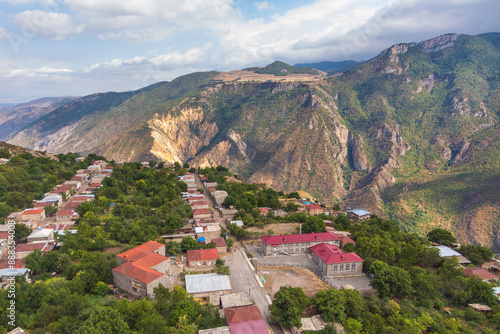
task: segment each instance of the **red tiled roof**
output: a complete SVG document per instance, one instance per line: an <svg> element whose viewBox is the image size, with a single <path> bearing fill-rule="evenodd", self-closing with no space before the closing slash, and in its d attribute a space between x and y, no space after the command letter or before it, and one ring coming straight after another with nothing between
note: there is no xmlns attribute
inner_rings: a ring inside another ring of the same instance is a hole
<svg viewBox="0 0 500 334"><path fill-rule="evenodd" d="M16 268L24 268L24 267L26 263L26 259L15 259L14 262L13 267ZM1 260L0 263L0 269L9 269L11 265L10 263L8 262L13 260Z"/></svg>
<svg viewBox="0 0 500 334"><path fill-rule="evenodd" d="M351 244L355 244L355 241L351 238L348 236L340 236L341 243L342 245Z"/></svg>
<svg viewBox="0 0 500 334"><path fill-rule="evenodd" d="M191 203L191 206L198 206L207 205L209 204L205 201L195 201Z"/></svg>
<svg viewBox="0 0 500 334"><path fill-rule="evenodd" d="M269 236L265 236L261 237L262 242L267 245L271 244L282 244L293 243L314 242L341 240L338 236L332 233L328 232L323 233L317 233L301 234L291 235Z"/></svg>
<svg viewBox="0 0 500 334"><path fill-rule="evenodd" d="M68 208L75 208L82 203L80 202L68 202L65 207Z"/></svg>
<svg viewBox="0 0 500 334"><path fill-rule="evenodd" d="M317 245L310 247L310 250L317 256L323 260L326 264L341 263L360 262L365 261L354 252L348 253L343 253L337 246L323 243Z"/></svg>
<svg viewBox="0 0 500 334"><path fill-rule="evenodd" d="M217 247L223 247L227 246L226 241L222 238L215 238L213 239L212 240L212 241L215 245Z"/></svg>
<svg viewBox="0 0 500 334"><path fill-rule="evenodd" d="M482 280L500 279L498 278L500 277L496 275L491 273L487 270L483 268L478 267L476 268L470 268L464 269L465 274L468 276L473 276L473 275L477 276Z"/></svg>
<svg viewBox="0 0 500 334"><path fill-rule="evenodd" d="M187 254L188 262L194 261L198 261L218 259L220 258L217 249L213 248L213 249L190 250L187 251Z"/></svg>
<svg viewBox="0 0 500 334"><path fill-rule="evenodd" d="M75 196L73 199L73 201L89 201L89 198L91 201L91 198L87 196Z"/></svg>
<svg viewBox="0 0 500 334"><path fill-rule="evenodd" d="M205 197L202 195L198 195L200 196L196 196L188 197L188 201L191 202L193 202L205 200Z"/></svg>
<svg viewBox="0 0 500 334"><path fill-rule="evenodd" d="M227 324L257 320L262 320L263 318L258 307L255 305L251 306L228 308L224 310L226 318Z"/></svg>
<svg viewBox="0 0 500 334"><path fill-rule="evenodd" d="M270 334L266 324L265 320L261 319L259 320L255 320L243 322L233 323L229 324L231 334L246 334L250 333L255 334Z"/></svg>
<svg viewBox="0 0 500 334"><path fill-rule="evenodd" d="M70 224L50 224L52 225L48 225L44 228L48 229L52 229L58 231L66 230L70 230L70 229L74 228L74 225Z"/></svg>
<svg viewBox="0 0 500 334"><path fill-rule="evenodd" d="M324 209L320 206L316 204L306 204L305 206L308 211L315 210L322 210Z"/></svg>
<svg viewBox="0 0 500 334"><path fill-rule="evenodd" d="M51 206L55 203L53 202L41 202L43 203L38 203L33 206L36 208L43 208L49 206Z"/></svg>
<svg viewBox="0 0 500 334"><path fill-rule="evenodd" d="M216 190L216 188L211 187L213 188L208 188L209 192L215 192Z"/></svg>
<svg viewBox="0 0 500 334"><path fill-rule="evenodd" d="M72 181L80 181L84 180L84 177L80 176L75 176L70 179Z"/></svg>
<svg viewBox="0 0 500 334"><path fill-rule="evenodd" d="M38 214L38 215L43 213L45 211L42 209L29 209L25 211L20 215L31 215Z"/></svg>
<svg viewBox="0 0 500 334"><path fill-rule="evenodd" d="M169 259L162 255L155 253L159 248L164 247L164 245L154 241L149 241L143 244L117 255L118 257L129 261L113 269L115 271L123 274L141 282L147 284L165 275L151 268L165 261L169 261Z"/></svg>
<svg viewBox="0 0 500 334"><path fill-rule="evenodd" d="M269 211L267 208L259 208L261 214L267 214Z"/></svg>
<svg viewBox="0 0 500 334"><path fill-rule="evenodd" d="M41 242L43 243L35 243L23 244L19 245L16 249L16 253L25 252L32 252L36 249L38 249L44 252L48 252L54 248L54 243L47 243Z"/></svg>
<svg viewBox="0 0 500 334"><path fill-rule="evenodd" d="M56 215L59 216L71 216L76 212L72 209L61 209L63 210L59 210Z"/></svg>
<svg viewBox="0 0 500 334"><path fill-rule="evenodd" d="M193 215L200 215L207 214L211 214L211 213L210 209L198 209L193 211Z"/></svg>
<svg viewBox="0 0 500 334"><path fill-rule="evenodd" d="M141 253L145 253L157 251L159 248L164 247L164 245L155 241L149 241L145 243L128 250L117 255L117 257L119 257L123 259L128 260L132 259L136 254Z"/></svg>
<svg viewBox="0 0 500 334"><path fill-rule="evenodd" d="M8 231L0 231L0 240L8 239L9 233ZM13 233L12 235L14 235Z"/></svg>
<svg viewBox="0 0 500 334"><path fill-rule="evenodd" d="M100 187L103 185L100 183L90 183L88 187L93 188Z"/></svg>

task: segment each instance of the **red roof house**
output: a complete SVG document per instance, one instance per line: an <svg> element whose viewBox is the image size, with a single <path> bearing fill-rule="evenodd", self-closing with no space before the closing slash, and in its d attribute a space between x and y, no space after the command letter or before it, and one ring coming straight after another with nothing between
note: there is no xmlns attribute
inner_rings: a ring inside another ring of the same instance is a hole
<svg viewBox="0 0 500 334"><path fill-rule="evenodd" d="M315 256L315 260L324 277L331 277L362 276L362 266L364 261L360 256L353 252L345 253L336 246L334 245L323 243L310 247L310 249Z"/></svg>
<svg viewBox="0 0 500 334"><path fill-rule="evenodd" d="M148 242L117 255L117 259L120 265L112 270L114 284L123 290L137 296L152 296L154 288L161 284L169 288L170 277L166 277L170 272L170 260L165 255L165 249L164 245L154 241L148 241Z"/></svg>
<svg viewBox="0 0 500 334"><path fill-rule="evenodd" d="M13 268L19 269L20 268L24 268L26 263L26 260L23 258L24 259L6 260L1 260L0 263L0 270L3 269L10 269L12 264ZM13 263L9 263L9 262L13 262Z"/></svg>
<svg viewBox="0 0 500 334"><path fill-rule="evenodd" d="M261 319L259 320L254 320L250 321L233 323L229 324L230 332L232 334L246 334L250 333L255 334L270 334L266 324L265 320Z"/></svg>
<svg viewBox="0 0 500 334"><path fill-rule="evenodd" d="M307 211L310 215L318 215L323 213L324 211L322 207L316 204L306 204L305 207Z"/></svg>
<svg viewBox="0 0 500 334"><path fill-rule="evenodd" d="M265 236L261 237L261 241L266 245L282 244L291 243L298 243L317 242L334 241L338 241L341 239L336 235L329 232L322 233L317 233L299 234L291 235L269 236Z"/></svg>
<svg viewBox="0 0 500 334"><path fill-rule="evenodd" d="M244 334L250 333L255 334L269 334L269 332L266 323L263 319L258 307L254 305L254 306L237 307L233 308L228 308L224 310L227 322L230 328L231 333Z"/></svg>
<svg viewBox="0 0 500 334"><path fill-rule="evenodd" d="M187 250L188 267L206 267L215 265L217 259L220 259L219 254L216 248L212 248L214 249Z"/></svg>
<svg viewBox="0 0 500 334"><path fill-rule="evenodd" d="M478 276L481 280L485 281L494 280L498 280L499 276L496 275L491 273L487 270L483 268L479 267L475 267L477 268L468 268L464 269L464 271L467 276Z"/></svg>

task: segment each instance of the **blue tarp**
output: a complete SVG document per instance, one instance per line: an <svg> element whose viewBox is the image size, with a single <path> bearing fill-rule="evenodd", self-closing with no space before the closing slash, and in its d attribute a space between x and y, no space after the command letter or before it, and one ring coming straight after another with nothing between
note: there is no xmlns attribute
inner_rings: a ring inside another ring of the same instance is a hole
<svg viewBox="0 0 500 334"><path fill-rule="evenodd" d="M204 242L205 242L205 238L203 237L199 238L198 241L199 243Z"/></svg>

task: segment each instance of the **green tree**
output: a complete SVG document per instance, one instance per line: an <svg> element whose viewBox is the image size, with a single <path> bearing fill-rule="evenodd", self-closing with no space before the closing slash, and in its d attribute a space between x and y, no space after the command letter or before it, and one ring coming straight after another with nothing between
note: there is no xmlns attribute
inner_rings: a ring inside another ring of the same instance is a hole
<svg viewBox="0 0 500 334"><path fill-rule="evenodd" d="M130 329L120 314L115 309L109 308L91 308L83 311L79 317L79 318L83 320L78 329L76 329L75 334L107 334L111 333L118 334L122 333L124 334L129 333Z"/></svg>
<svg viewBox="0 0 500 334"><path fill-rule="evenodd" d="M306 218L306 220L302 226L302 229L303 233L309 233L313 232L318 233L324 232L326 227L325 222L320 218L316 216L310 216Z"/></svg>
<svg viewBox="0 0 500 334"><path fill-rule="evenodd" d="M10 159L11 158L11 154L9 150L7 149L0 149L0 158L6 159Z"/></svg>
<svg viewBox="0 0 500 334"><path fill-rule="evenodd" d="M180 243L173 241L169 241L165 244L165 248L166 254L170 255L174 255L179 253L182 252L182 248Z"/></svg>
<svg viewBox="0 0 500 334"><path fill-rule="evenodd" d="M42 254L41 250L37 249L34 250L34 251L27 256L26 257L26 267L31 270L33 274L37 275L40 274L44 272L44 266Z"/></svg>
<svg viewBox="0 0 500 334"><path fill-rule="evenodd" d="M346 302L342 293L336 289L331 288L319 291L313 298L312 303L316 304L317 308L322 314L323 318L328 322L332 322L337 321L343 322L346 318L345 309L345 304Z"/></svg>
<svg viewBox="0 0 500 334"><path fill-rule="evenodd" d="M183 238L180 244L182 249L182 251L192 250L200 248L200 247L197 241L193 238L188 236Z"/></svg>
<svg viewBox="0 0 500 334"><path fill-rule="evenodd" d="M32 231L27 225L21 223L17 223L14 225L15 237L17 243L20 239L21 239L26 237L30 235Z"/></svg>
<svg viewBox="0 0 500 334"><path fill-rule="evenodd" d="M374 272L374 279L370 283L378 292L380 297L385 298L389 298L395 296L405 296L410 295L413 291L411 278L408 272L401 268L390 266L385 266L384 268L378 269Z"/></svg>
<svg viewBox="0 0 500 334"><path fill-rule="evenodd" d="M436 228L428 232L427 237L429 241L438 243L440 244L449 246L452 243L456 243L457 239L455 238L451 232L441 228Z"/></svg>
<svg viewBox="0 0 500 334"><path fill-rule="evenodd" d="M274 295L275 299L269 308L273 317L286 327L291 328L295 326L299 328L302 326L300 319L302 311L308 306L309 300L301 288L297 287L282 286L279 291Z"/></svg>
<svg viewBox="0 0 500 334"><path fill-rule="evenodd" d="M358 334L362 333L363 326L360 322L355 319L350 318L346 320L344 327L346 332L350 334Z"/></svg>
<svg viewBox="0 0 500 334"><path fill-rule="evenodd" d="M472 262L475 266L482 266L483 262L490 262L494 255L493 251L489 247L478 245L463 245L459 250L459 252Z"/></svg>

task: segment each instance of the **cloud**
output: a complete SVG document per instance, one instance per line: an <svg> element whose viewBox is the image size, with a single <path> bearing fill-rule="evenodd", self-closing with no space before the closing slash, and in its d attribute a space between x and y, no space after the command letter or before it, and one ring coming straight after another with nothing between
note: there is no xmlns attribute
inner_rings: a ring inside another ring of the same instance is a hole
<svg viewBox="0 0 500 334"><path fill-rule="evenodd" d="M150 56L139 56L128 59L114 59L108 62L94 64L85 68L83 71L84 73L99 72L118 72L128 73L146 70L158 72L168 71L200 63L207 57L207 50L211 46L207 45L202 48L193 48L183 52L175 51L165 54Z"/></svg>
<svg viewBox="0 0 500 334"><path fill-rule="evenodd" d="M5 39L6 39L10 36L9 35L5 29L6 28L0 27L0 40Z"/></svg>
<svg viewBox="0 0 500 334"><path fill-rule="evenodd" d="M37 69L13 69L4 71L3 77L6 78L46 78L50 75L56 75L73 73L73 71L69 69L65 68L42 67Z"/></svg>
<svg viewBox="0 0 500 334"><path fill-rule="evenodd" d="M160 40L188 31L196 31L203 30L202 34L216 30L222 30L226 24L233 22L242 18L241 12L232 6L232 0L202 0L180 1L148 0L109 0L105 1L95 0L66 0L65 3L75 12L80 19L84 19L89 31L95 32L100 39L114 39L119 38L137 41Z"/></svg>
<svg viewBox="0 0 500 334"><path fill-rule="evenodd" d="M266 10L270 10L275 8L275 6L271 3L267 1L264 1L260 2L255 2L254 4L259 11Z"/></svg>
<svg viewBox="0 0 500 334"><path fill-rule="evenodd" d="M69 15L62 13L48 12L40 10L29 10L19 13L14 16L14 21L19 28L21 29L23 37L32 38L39 36L55 40L63 40L70 36L77 35L83 32L85 29L85 25L76 25L73 20Z"/></svg>

